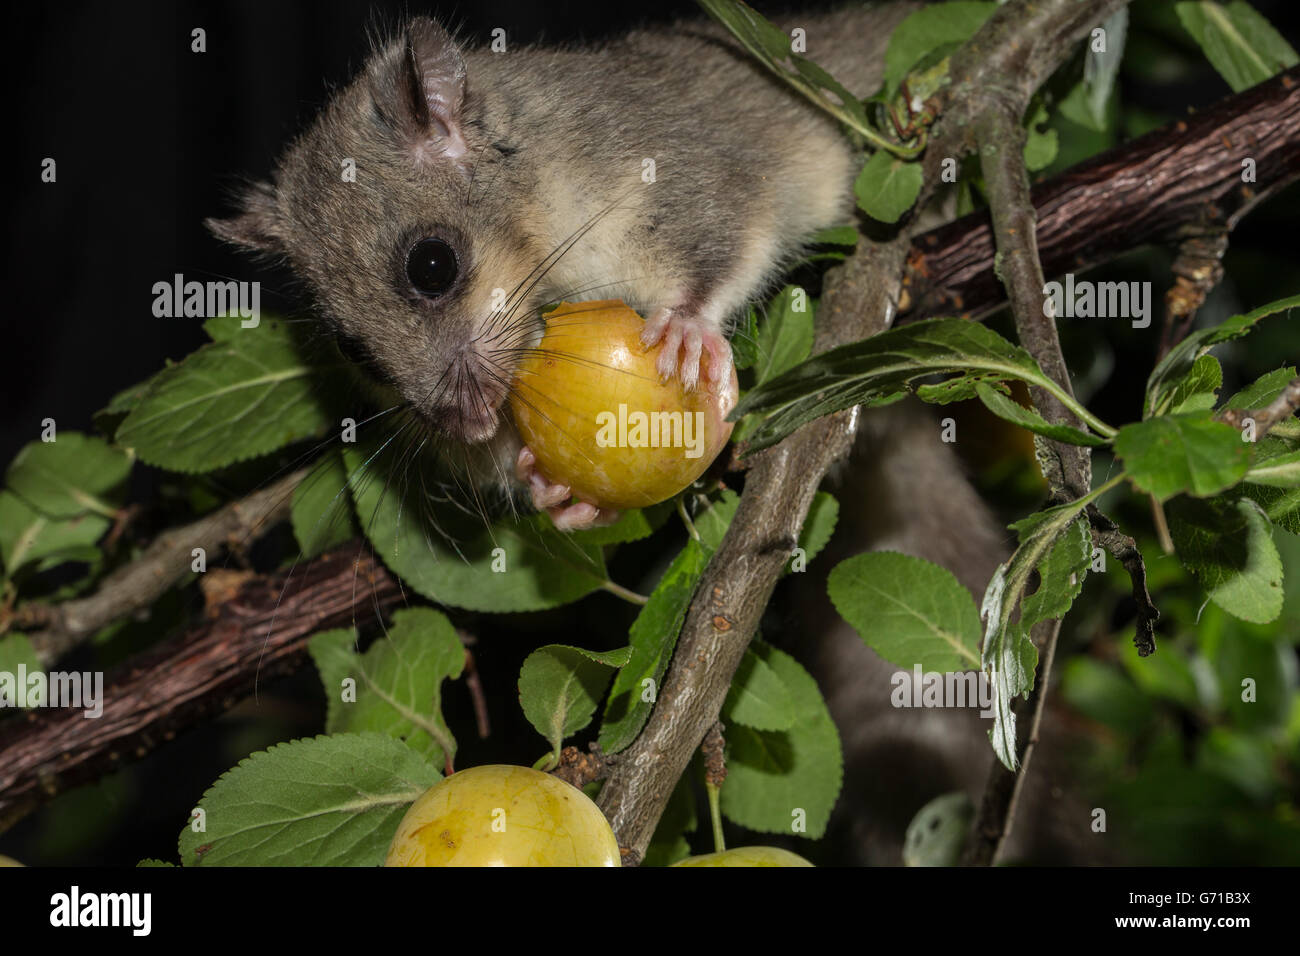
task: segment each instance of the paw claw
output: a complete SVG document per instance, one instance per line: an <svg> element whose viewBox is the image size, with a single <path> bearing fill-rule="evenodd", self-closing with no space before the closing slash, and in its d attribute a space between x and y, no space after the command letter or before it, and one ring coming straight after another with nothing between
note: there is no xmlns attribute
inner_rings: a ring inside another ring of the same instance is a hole
<svg viewBox="0 0 1300 956"><path fill-rule="evenodd" d="M515 470L517 478L529 488L533 504L538 510L548 510L568 500L571 495L570 488L566 485L550 483L537 469L535 455L528 446L523 446L518 453Z"/></svg>
<svg viewBox="0 0 1300 956"><path fill-rule="evenodd" d="M731 358L730 344L714 324L704 319L685 315L672 309L660 309L647 321L641 337L644 347L649 348L659 345L660 351L656 365L662 380L666 381L677 375L687 389L693 389L701 382L701 371L706 385L715 385L724 381Z"/></svg>
<svg viewBox="0 0 1300 956"><path fill-rule="evenodd" d="M600 508L588 502L580 501L569 503L572 494L570 486L552 483L536 469L536 456L527 446L523 446L517 455L515 469L517 478L528 487L533 504L536 509L547 513L558 530L568 531L581 530L611 524L619 518L620 511Z"/></svg>
<svg viewBox="0 0 1300 956"><path fill-rule="evenodd" d="M618 520L620 512L613 510L600 508L588 502L579 501L572 504L550 508L547 512L558 530L567 531L585 530L596 527L608 526Z"/></svg>

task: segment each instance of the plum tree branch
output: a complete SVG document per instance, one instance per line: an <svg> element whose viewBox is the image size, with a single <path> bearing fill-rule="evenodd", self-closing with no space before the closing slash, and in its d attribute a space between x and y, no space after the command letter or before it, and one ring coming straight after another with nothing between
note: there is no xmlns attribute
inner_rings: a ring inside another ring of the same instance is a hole
<svg viewBox="0 0 1300 956"><path fill-rule="evenodd" d="M1222 99L1195 114L1103 152L1032 188L1031 195L1037 220L1036 239L1044 273L1049 276L1085 271L1126 251L1154 244L1180 244L1190 237L1212 238L1229 230L1258 203L1300 177L1300 67L1295 67L1253 88ZM983 209L919 236L909 252L900 322L942 314L981 318L1005 303L1005 289L989 266L995 253L992 221ZM1242 181L1248 171L1254 181Z"/></svg>
<svg viewBox="0 0 1300 956"><path fill-rule="evenodd" d="M302 468L187 525L168 530L156 538L140 557L110 573L92 595L42 607L37 615L29 605L24 611L39 622L40 629L29 636L41 664L46 667L103 627L153 604L191 570L193 548L203 548L211 558L229 546L240 544L278 524L288 516L292 492L308 472Z"/></svg>
<svg viewBox="0 0 1300 956"><path fill-rule="evenodd" d="M31 709L0 722L0 833L45 800L75 785L98 778L170 741L188 726L227 709L264 682L294 670L305 657L308 638L322 629L363 624L404 599L398 581L367 552L353 545L323 556L294 572L243 576L243 581L208 607L207 619L181 635L146 650L109 678L103 689L103 713L98 719L86 719L79 709Z"/></svg>

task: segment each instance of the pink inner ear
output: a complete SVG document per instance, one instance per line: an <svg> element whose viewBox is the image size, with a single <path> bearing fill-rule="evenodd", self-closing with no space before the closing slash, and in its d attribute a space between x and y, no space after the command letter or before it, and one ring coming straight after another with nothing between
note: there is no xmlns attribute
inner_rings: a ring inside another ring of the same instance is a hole
<svg viewBox="0 0 1300 956"><path fill-rule="evenodd" d="M458 106L461 93L460 83L455 80L449 81L443 77L426 74L422 84L428 106L431 125L427 139L416 146L419 160L442 156L457 160L465 156L469 150L462 134L448 94L452 93Z"/></svg>
<svg viewBox="0 0 1300 956"><path fill-rule="evenodd" d="M461 129L459 116L465 93L465 63L453 39L439 26L428 18L418 17L410 23L407 34L406 67L413 97L423 101L414 105L414 128L408 132L413 138L417 162L447 158L460 161L469 151Z"/></svg>

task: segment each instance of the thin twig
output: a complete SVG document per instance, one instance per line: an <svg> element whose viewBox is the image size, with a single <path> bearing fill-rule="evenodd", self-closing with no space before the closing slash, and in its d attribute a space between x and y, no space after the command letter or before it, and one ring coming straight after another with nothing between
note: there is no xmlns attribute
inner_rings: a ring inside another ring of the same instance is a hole
<svg viewBox="0 0 1300 956"><path fill-rule="evenodd" d="M1043 293L1045 281L1038 250L1035 212L1023 155L1026 134L1020 122L1033 90L1025 86L1010 87L986 77L986 85L969 90L967 102L988 194L997 251L995 267L1008 295L1020 343L1067 396L1073 394L1053 315L1045 314ZM994 864L1013 824L1016 807L1036 745L1060 629L1060 620L1037 623L1032 632L1040 654L1030 696L1012 703L1019 725L1028 729L1016 740L1016 772L1011 771L992 759L990 774L963 861L970 866ZM1040 25L1066 48L1091 25L1100 22L1121 3L1070 3L1062 1L1042 4L1010 3L1000 9L980 33L1009 40L1004 34L1015 29L1015 19L1047 14L1054 22ZM1053 504L1079 499L1091 491L1090 450L1035 436L1037 455ZM1032 388L1031 395L1035 408L1051 423L1080 427L1082 423L1056 396L1041 388ZM958 52L956 61L968 65L976 51L968 47Z"/></svg>
<svg viewBox="0 0 1300 956"><path fill-rule="evenodd" d="M1281 421L1292 416L1300 406L1300 376L1289 382L1269 405L1256 410L1232 409L1223 409L1216 417L1220 420L1236 428L1242 428L1249 421L1254 423L1256 439L1262 437Z"/></svg>
<svg viewBox="0 0 1300 956"><path fill-rule="evenodd" d="M292 492L308 473L306 468L287 475L272 484L187 525L168 530L153 541L140 557L109 574L92 595L49 606L40 618L44 629L29 636L41 664L48 666L102 628L151 605L190 572L193 548L203 548L210 560L227 547L265 532L288 516Z"/></svg>
<svg viewBox="0 0 1300 956"><path fill-rule="evenodd" d="M593 782L604 779L608 774L613 763L613 758L605 756L601 751L599 744L594 742L589 745L589 751L584 754L575 746L564 747L559 756L558 764L550 773L580 789Z"/></svg>
<svg viewBox="0 0 1300 956"><path fill-rule="evenodd" d="M1188 333L1198 310L1223 277L1222 258L1228 247L1228 230L1222 227L1214 229L1205 235L1188 236L1178 244L1178 253L1171 267L1175 280L1165 295L1165 314L1157 357L1157 362Z"/></svg>
<svg viewBox="0 0 1300 956"><path fill-rule="evenodd" d="M1094 507L1090 506L1088 512L1094 538L1098 544L1120 561L1130 578L1133 598L1137 605L1137 619L1134 643L1141 657L1150 656L1156 649L1154 627L1160 616L1148 592L1145 564L1133 538L1125 534L1106 516Z"/></svg>

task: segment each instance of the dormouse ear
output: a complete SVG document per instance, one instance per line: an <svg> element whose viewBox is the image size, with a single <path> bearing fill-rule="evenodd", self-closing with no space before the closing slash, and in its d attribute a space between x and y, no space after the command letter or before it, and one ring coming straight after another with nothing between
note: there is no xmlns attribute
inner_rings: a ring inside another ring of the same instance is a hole
<svg viewBox="0 0 1300 956"><path fill-rule="evenodd" d="M266 182L256 182L242 192L238 201L241 211L238 215L225 219L210 218L204 221L207 228L219 238L251 250L271 254L281 253L283 244L274 186Z"/></svg>
<svg viewBox="0 0 1300 956"><path fill-rule="evenodd" d="M449 34L430 18L418 16L408 24L398 61L388 60L371 79L373 99L384 118L412 148L418 161L440 155L457 160L466 154L467 148L461 125L466 82L466 66L460 51Z"/></svg>

